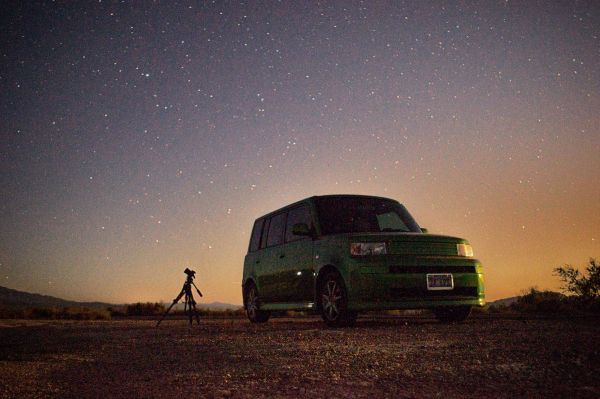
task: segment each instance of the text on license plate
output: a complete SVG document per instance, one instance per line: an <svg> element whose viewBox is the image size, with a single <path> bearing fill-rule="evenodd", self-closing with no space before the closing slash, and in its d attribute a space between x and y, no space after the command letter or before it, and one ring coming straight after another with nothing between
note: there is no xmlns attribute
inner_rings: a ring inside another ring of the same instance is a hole
<svg viewBox="0 0 600 399"><path fill-rule="evenodd" d="M451 273L437 273L433 274L426 274L427 282L427 290L452 290L454 287L453 281L453 277Z"/></svg>

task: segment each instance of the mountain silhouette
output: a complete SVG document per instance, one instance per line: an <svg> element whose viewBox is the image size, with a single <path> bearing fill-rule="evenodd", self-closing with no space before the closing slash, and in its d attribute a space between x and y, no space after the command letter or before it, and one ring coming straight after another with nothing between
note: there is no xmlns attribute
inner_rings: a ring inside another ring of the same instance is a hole
<svg viewBox="0 0 600 399"><path fill-rule="evenodd" d="M123 306L123 304L115 304L100 302L83 302L73 301L46 295L36 294L15 290L0 286L0 308L11 309L22 309L35 307L46 308L50 308L55 307L59 308L74 307L83 307L97 309L103 309L110 307ZM219 302L213 302L211 303L198 303L198 308L218 311L231 310L237 310L243 306ZM174 309L183 308L183 303L179 303ZM168 306L169 302L164 305Z"/></svg>
<svg viewBox="0 0 600 399"><path fill-rule="evenodd" d="M46 308L53 307L75 307L98 308L104 308L116 305L113 304L100 302L80 302L68 300L46 295L36 294L15 290L0 286L0 307L15 309L20 309L34 307L42 307Z"/></svg>

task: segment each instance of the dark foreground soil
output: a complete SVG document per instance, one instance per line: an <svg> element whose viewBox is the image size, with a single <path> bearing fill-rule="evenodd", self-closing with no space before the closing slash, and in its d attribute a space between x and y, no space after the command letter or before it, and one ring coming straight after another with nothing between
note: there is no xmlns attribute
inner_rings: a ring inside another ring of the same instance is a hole
<svg viewBox="0 0 600 399"><path fill-rule="evenodd" d="M99 322L37 321L0 321L0 397L121 398L152 397L181 398L210 397L427 397L458 398L569 397L600 398L600 324L597 319L520 319L479 317L460 324L441 324L428 317L360 318L355 329L327 329L317 318L297 319L274 319L263 325L252 325L244 320L202 320L202 325L189 328L184 320L168 320L156 329L154 321L105 321Z"/></svg>

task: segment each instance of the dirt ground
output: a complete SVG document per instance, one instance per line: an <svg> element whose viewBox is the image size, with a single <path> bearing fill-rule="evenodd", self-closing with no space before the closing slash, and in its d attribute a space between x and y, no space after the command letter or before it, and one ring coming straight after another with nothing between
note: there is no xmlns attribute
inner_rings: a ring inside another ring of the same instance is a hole
<svg viewBox="0 0 600 399"><path fill-rule="evenodd" d="M299 319L273 319L264 325L253 325L242 319L218 320L202 320L201 325L190 328L184 320L167 320L157 329L154 321L101 321L93 322L0 320L0 398L43 397L77 398L88 397L117 398L155 397L178 398L215 397L390 397L497 398L530 397L565 397L600 398L600 323L598 319L523 319L478 316L460 324L442 324L427 316L409 317L372 317L360 317L355 328L329 329L316 317Z"/></svg>

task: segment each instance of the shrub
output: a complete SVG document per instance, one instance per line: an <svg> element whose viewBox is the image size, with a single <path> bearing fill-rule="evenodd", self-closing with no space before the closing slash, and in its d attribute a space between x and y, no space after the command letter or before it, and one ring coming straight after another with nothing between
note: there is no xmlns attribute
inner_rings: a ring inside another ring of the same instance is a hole
<svg viewBox="0 0 600 399"><path fill-rule="evenodd" d="M72 320L107 320L111 319L111 313L106 309L100 309L78 308L63 308L56 318Z"/></svg>
<svg viewBox="0 0 600 399"><path fill-rule="evenodd" d="M124 306L118 306L114 307L112 306L107 308L107 311L110 313L111 317L122 317L126 316L126 307Z"/></svg>
<svg viewBox="0 0 600 399"><path fill-rule="evenodd" d="M600 299L600 265L591 257L588 264L585 268L585 272L582 273L569 264L554 269L555 274L563 281L564 286L562 287L563 291L573 295L590 304L594 303L598 299Z"/></svg>
<svg viewBox="0 0 600 399"><path fill-rule="evenodd" d="M57 310L52 308L31 308L24 311L24 317L28 319L56 319Z"/></svg>
<svg viewBox="0 0 600 399"><path fill-rule="evenodd" d="M11 318L37 319L56 320L61 319L66 320L107 320L111 319L111 313L106 309L92 309L83 307L81 308L50 308L34 307L8 313L5 315Z"/></svg>
<svg viewBox="0 0 600 399"><path fill-rule="evenodd" d="M564 295L560 293L546 290L542 291L538 290L535 288L530 288L529 292L519 297L516 302L509 306L512 310L528 312L555 313L565 310Z"/></svg>
<svg viewBox="0 0 600 399"><path fill-rule="evenodd" d="M161 303L153 303L149 302L145 303L138 302L138 303L127 305L125 309L125 315L130 316L152 316L159 315L165 312L165 306Z"/></svg>

